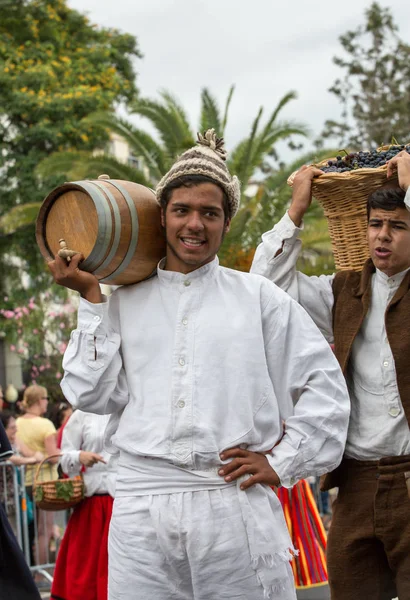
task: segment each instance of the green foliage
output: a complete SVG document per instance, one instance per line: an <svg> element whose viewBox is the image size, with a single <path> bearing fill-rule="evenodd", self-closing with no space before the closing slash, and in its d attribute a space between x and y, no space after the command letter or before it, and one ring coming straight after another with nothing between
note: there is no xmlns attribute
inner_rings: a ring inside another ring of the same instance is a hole
<svg viewBox="0 0 410 600"><path fill-rule="evenodd" d="M60 499L68 502L73 499L74 495L74 488L73 484L71 480L62 480L56 482L55 486L57 499Z"/></svg>
<svg viewBox="0 0 410 600"><path fill-rule="evenodd" d="M344 75L336 80L330 90L339 100L342 106L342 120L337 118L326 121L324 131L318 144L323 143L323 138L335 137L341 146L349 146L356 150L376 147L390 142L393 135L401 144L410 141L410 45L401 40L389 8L382 8L376 1L365 12L365 23L353 30L347 32L339 38L344 54L334 58L334 63L343 70Z"/></svg>
<svg viewBox="0 0 410 600"><path fill-rule="evenodd" d="M18 205L13 208L7 213L0 217L0 228L4 233L9 235L14 233L19 229L33 223L37 217L38 212L41 205L40 203L26 203L28 204Z"/></svg>
<svg viewBox="0 0 410 600"><path fill-rule="evenodd" d="M293 135L307 136L309 132L307 127L303 124L290 121L281 122L277 120L280 111L292 100L296 98L296 92L288 92L280 101L272 112L264 126L261 127L261 121L263 113L263 107L260 108L256 117L252 125L250 134L237 145L231 153L228 162L228 166L231 172L237 175L241 182L242 191L245 191L252 177L264 166L267 171L266 162L272 154L276 143L282 140L289 139Z"/></svg>
<svg viewBox="0 0 410 600"><path fill-rule="evenodd" d="M326 158L334 156L338 151L334 149L325 149L304 154L290 164L271 170L270 174L257 185L256 193L245 199L237 216L233 221L231 230L227 236L219 253L221 263L245 271L249 270L253 255L253 250L260 243L262 234L270 229L283 215L290 203L292 194L292 189L287 183L289 176L303 165L317 163ZM313 201L310 208L305 217L305 230L302 235L304 242L300 262L300 270L313 274L320 274L320 268L326 266L327 271L334 272L334 263L331 251L331 244L326 222L321 207L317 202Z"/></svg>
<svg viewBox="0 0 410 600"><path fill-rule="evenodd" d="M42 486L40 485L39 485L35 487L34 494L34 498L35 502L39 503L39 502L43 501L44 497L44 490Z"/></svg>
<svg viewBox="0 0 410 600"><path fill-rule="evenodd" d="M132 103L130 107L133 112L149 120L154 126L160 138L167 158L171 163L178 155L194 145L195 141L194 137L190 129L187 116L183 108L176 99L167 90L160 93L161 101L157 101L146 98L140 98Z"/></svg>
<svg viewBox="0 0 410 600"><path fill-rule="evenodd" d="M64 170L52 172L38 180L34 171L40 161L55 151L91 151L104 144L108 137L105 131L90 122L83 121L85 117L94 111L111 109L116 102L131 100L136 95L132 58L140 55L135 38L114 30L97 28L83 15L69 8L65 0L14 0L2 13L0 24L0 215L12 211L1 223L0 260L4 268L11 265L4 253L21 258L20 267L30 275L30 284L41 285L43 281L42 272L34 239L34 225L28 225L33 207L52 189L66 179ZM26 228L13 235L18 223L18 215L22 219L21 224ZM26 204L30 205L23 209L19 207Z"/></svg>

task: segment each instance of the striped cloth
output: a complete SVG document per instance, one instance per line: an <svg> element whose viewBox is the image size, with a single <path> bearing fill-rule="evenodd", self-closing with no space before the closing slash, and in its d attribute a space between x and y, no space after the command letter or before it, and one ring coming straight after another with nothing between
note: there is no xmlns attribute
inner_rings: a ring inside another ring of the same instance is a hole
<svg viewBox="0 0 410 600"><path fill-rule="evenodd" d="M289 489L282 487L276 490L282 505L286 521L294 546L300 552L291 563L297 589L327 585L327 570L325 553L327 540L326 533L319 514L316 503L309 485L305 480L301 480L293 488Z"/></svg>

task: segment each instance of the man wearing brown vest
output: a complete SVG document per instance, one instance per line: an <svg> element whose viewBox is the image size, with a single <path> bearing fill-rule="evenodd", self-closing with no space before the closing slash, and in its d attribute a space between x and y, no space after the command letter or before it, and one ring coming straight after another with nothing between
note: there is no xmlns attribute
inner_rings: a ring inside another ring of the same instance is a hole
<svg viewBox="0 0 410 600"><path fill-rule="evenodd" d="M400 600L410 600L410 496L410 377L410 156L402 151L388 164L388 178L397 170L399 185L387 184L371 195L368 202L368 242L370 255L361 272L344 271L332 276L309 277L295 270L301 245L298 235L302 228L302 219L311 202L311 181L322 172L313 167L303 167L295 177L292 200L289 210L273 230L264 234L257 250L251 270L269 278L296 299L307 311L330 343L334 343L336 355L345 374L351 399L351 415L344 459L338 469L325 477L324 488L339 487L328 542L328 569L332 600L384 600L391 597L395 586Z"/></svg>

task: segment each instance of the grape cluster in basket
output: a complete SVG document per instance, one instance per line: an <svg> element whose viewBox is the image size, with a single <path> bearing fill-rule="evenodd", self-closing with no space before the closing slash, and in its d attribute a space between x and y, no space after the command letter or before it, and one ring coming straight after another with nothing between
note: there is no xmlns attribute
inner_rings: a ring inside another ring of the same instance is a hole
<svg viewBox="0 0 410 600"><path fill-rule="evenodd" d="M384 165L397 154L404 150L410 155L410 144L408 145L393 145L384 150L361 151L353 153L348 153L344 156L338 156L334 159L328 161L326 165L319 165L318 168L326 173L340 173L363 168L377 168Z"/></svg>

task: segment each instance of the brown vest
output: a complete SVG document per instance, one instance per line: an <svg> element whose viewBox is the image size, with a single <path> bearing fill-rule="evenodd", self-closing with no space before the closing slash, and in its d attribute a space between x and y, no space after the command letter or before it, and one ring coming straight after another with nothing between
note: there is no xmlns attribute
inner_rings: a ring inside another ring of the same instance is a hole
<svg viewBox="0 0 410 600"><path fill-rule="evenodd" d="M345 375L350 357L353 341L358 333L369 308L371 297L371 276L375 272L375 268L370 258L365 264L361 272L347 271L342 271L336 274L333 283L334 304L333 309L333 327L335 347L335 354ZM399 392L404 411L410 427L410 270L404 278L399 288L387 308L385 315L386 332L392 352L394 358ZM324 490L331 487L328 474L323 483Z"/></svg>

